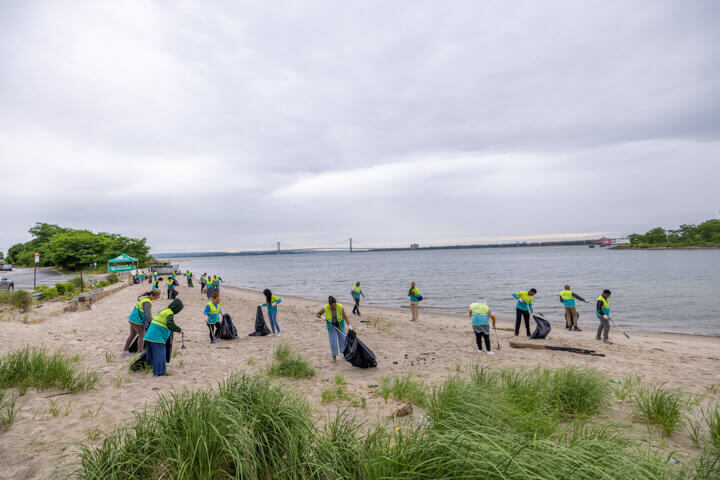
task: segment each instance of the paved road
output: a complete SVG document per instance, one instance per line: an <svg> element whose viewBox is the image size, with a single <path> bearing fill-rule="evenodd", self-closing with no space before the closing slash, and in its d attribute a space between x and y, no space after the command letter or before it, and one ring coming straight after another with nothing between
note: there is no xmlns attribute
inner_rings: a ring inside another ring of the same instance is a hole
<svg viewBox="0 0 720 480"><path fill-rule="evenodd" d="M25 268L15 268L12 272L0 271L0 277L6 277L15 284L15 289L23 289L32 290L33 286L33 269ZM37 274L37 285L43 284L53 286L55 283L68 281L76 275L65 275L52 268L39 268Z"/></svg>

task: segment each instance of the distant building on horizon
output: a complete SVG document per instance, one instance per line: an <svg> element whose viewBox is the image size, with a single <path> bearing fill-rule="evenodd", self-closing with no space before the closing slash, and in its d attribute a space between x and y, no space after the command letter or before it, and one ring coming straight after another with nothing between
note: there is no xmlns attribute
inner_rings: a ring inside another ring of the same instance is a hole
<svg viewBox="0 0 720 480"><path fill-rule="evenodd" d="M412 243L414 244L410 244L410 248L411 250L415 250L419 249L419 244L417 243Z"/></svg>

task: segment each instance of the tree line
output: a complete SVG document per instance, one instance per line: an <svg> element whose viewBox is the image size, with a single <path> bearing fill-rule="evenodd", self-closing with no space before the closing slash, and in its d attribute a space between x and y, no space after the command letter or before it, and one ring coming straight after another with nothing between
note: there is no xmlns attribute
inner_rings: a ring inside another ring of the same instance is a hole
<svg viewBox="0 0 720 480"><path fill-rule="evenodd" d="M688 224L681 225L678 229L672 230L673 229L666 230L661 227L657 227L650 230L643 234L633 234L629 235L630 245L639 247L648 246L687 247L697 246L704 247L720 247L720 219L710 219L698 225Z"/></svg>
<svg viewBox="0 0 720 480"><path fill-rule="evenodd" d="M29 231L33 238L28 242L16 244L9 248L5 261L23 266L32 266L34 262L34 256L35 252L40 252L40 266L53 266L68 271L78 271L87 268L96 263L101 266L110 259L124 253L138 259L141 265L145 265L149 258L148 254L150 249L147 245L145 238L139 239L126 237L122 235L102 232L94 233L88 230L80 230L62 227L52 224L37 222Z"/></svg>

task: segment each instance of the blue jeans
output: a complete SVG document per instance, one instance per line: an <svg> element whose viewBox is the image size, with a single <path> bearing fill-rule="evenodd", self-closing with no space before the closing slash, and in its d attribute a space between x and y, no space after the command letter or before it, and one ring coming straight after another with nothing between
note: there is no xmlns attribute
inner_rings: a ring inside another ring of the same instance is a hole
<svg viewBox="0 0 720 480"><path fill-rule="evenodd" d="M331 353L333 356L337 356L340 351L344 350L346 339L345 333L336 327L332 326L328 334L329 341Z"/></svg>
<svg viewBox="0 0 720 480"><path fill-rule="evenodd" d="M147 362L153 366L153 374L157 376L166 374L166 343L146 342L147 350L146 354Z"/></svg>
<svg viewBox="0 0 720 480"><path fill-rule="evenodd" d="M268 310L268 317L270 322L271 328L273 333L277 331L277 333L280 333L280 330L279 325L277 321L277 310L273 311Z"/></svg>

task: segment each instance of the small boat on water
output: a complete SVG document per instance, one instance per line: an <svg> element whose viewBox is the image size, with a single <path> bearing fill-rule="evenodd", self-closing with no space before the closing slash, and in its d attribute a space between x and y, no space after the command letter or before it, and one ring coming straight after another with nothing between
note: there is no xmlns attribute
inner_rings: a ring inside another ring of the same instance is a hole
<svg viewBox="0 0 720 480"><path fill-rule="evenodd" d="M595 248L595 245L588 245L588 248Z"/></svg>

